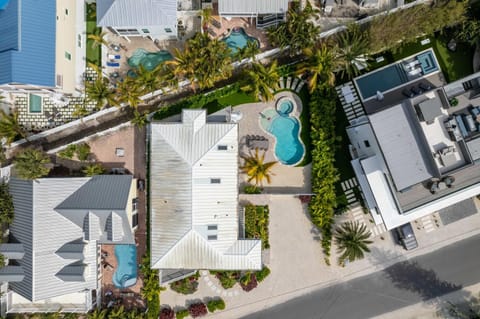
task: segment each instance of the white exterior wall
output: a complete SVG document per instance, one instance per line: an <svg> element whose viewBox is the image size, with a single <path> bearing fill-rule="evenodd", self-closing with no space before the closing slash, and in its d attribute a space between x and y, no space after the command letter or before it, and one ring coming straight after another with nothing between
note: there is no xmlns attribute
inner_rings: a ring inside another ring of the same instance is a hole
<svg viewBox="0 0 480 319"><path fill-rule="evenodd" d="M121 27L117 26L113 29L120 35L127 37L150 37L153 39L157 39L161 40L168 39L177 39L177 29L176 25L163 25L161 26L148 26L144 27L134 26L123 26ZM121 29L136 29L138 32L138 34L132 34L128 32L122 32ZM172 30L172 32L166 32L166 28ZM143 31L145 28L149 31L148 33Z"/></svg>

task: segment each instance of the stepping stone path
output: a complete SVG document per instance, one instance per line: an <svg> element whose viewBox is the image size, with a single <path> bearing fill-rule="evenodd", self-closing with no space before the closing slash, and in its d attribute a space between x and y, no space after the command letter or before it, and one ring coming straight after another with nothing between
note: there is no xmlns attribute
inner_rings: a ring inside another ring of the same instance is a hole
<svg viewBox="0 0 480 319"><path fill-rule="evenodd" d="M428 233L433 231L436 229L434 225L434 224L431 219L431 215L429 215L421 218L421 220L422 226L426 233Z"/></svg>
<svg viewBox="0 0 480 319"><path fill-rule="evenodd" d="M305 81L301 80L300 78L294 77L287 77L286 80L283 76L279 81L279 85L280 89L289 89L298 93L299 93L305 84Z"/></svg>
<svg viewBox="0 0 480 319"><path fill-rule="evenodd" d="M366 114L363 108L355 88L352 81L351 81L336 87L337 96L341 102L343 108L348 120L351 122L353 120ZM351 103L347 103L342 93L342 87L349 87L354 99Z"/></svg>
<svg viewBox="0 0 480 319"><path fill-rule="evenodd" d="M204 270L200 272L203 279L206 283L208 287L212 290L212 292L224 298L228 298L235 297L239 295L240 295L241 288L239 288L237 284L233 287L227 290L220 286L217 286L211 279L212 276L208 271Z"/></svg>

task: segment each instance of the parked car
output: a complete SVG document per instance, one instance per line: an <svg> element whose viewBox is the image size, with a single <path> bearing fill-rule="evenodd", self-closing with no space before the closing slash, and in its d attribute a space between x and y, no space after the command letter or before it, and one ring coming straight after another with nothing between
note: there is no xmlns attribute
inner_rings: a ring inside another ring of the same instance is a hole
<svg viewBox="0 0 480 319"><path fill-rule="evenodd" d="M408 223L396 228L396 231L398 235L400 243L403 245L406 250L410 250L414 249L418 247L418 244L412 227L410 223Z"/></svg>

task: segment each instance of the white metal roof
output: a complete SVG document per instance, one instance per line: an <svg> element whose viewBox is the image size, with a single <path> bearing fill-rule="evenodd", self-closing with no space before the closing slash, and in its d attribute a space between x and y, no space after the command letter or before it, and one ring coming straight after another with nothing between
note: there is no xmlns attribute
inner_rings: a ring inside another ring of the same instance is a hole
<svg viewBox="0 0 480 319"><path fill-rule="evenodd" d="M205 110L183 110L181 123L151 123L151 159L150 163L151 187L151 262L153 268L166 269L261 269L261 241L246 241L244 246L238 243L238 129L235 123L207 123ZM218 145L227 146L226 150L218 149ZM211 183L211 179L219 179L219 183ZM209 235L216 235L216 239L208 239Z"/></svg>
<svg viewBox="0 0 480 319"><path fill-rule="evenodd" d="M218 0L218 10L221 15L226 15L230 14L235 15L246 14L250 14L254 15L259 14L284 13L288 11L288 6L289 0Z"/></svg>
<svg viewBox="0 0 480 319"><path fill-rule="evenodd" d="M105 213L101 210L97 211L78 208L60 211L56 208L78 191L85 194L81 187L88 187L90 181L94 181L91 185L96 185L95 180L102 179L108 179L112 189L120 189L115 185L115 180L121 183L131 183L133 178L128 179L118 176L104 176L85 178L45 178L29 181L12 178L9 183L15 209L15 217L10 229L12 235L23 245L25 253L22 259L17 261L24 270L25 276L23 281L9 283L12 290L26 298L32 301L36 301L81 291L85 289L95 289L97 285L97 241L114 242L107 239L108 230L102 231L108 223L108 217L114 212ZM85 216L94 215L99 218L91 218L104 224L95 226L98 228L97 238L93 238L92 234L84 224ZM134 243L130 228L122 229L122 242ZM111 194L107 189L97 189L102 195ZM105 202L114 204L117 202L104 196ZM81 202L86 203L86 199L81 197L76 198ZM117 214L123 214L123 219L126 219L125 209ZM98 185L108 186L104 182ZM125 230L131 234L125 236ZM119 227L117 220L113 222Z"/></svg>
<svg viewBox="0 0 480 319"><path fill-rule="evenodd" d="M374 131L396 188L400 191L411 186L424 181L432 177L428 169L427 164L423 157L419 142L415 137L414 129L411 124L408 115L403 104L400 104L369 116L370 122Z"/></svg>
<svg viewBox="0 0 480 319"><path fill-rule="evenodd" d="M121 27L125 27L169 26L176 25L177 21L177 0L97 0L97 24L100 26Z"/></svg>

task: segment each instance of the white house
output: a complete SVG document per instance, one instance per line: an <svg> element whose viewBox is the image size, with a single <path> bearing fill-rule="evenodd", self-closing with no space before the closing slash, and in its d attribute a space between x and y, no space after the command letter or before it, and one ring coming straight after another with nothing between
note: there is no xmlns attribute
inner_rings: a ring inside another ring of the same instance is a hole
<svg viewBox="0 0 480 319"><path fill-rule="evenodd" d="M151 158L150 162L151 198L151 267L156 269L181 272L200 269L239 270L258 270L262 268L261 240L247 240L240 238L239 228L238 181L238 128L236 123L212 123L207 120L206 110L183 110L181 122L155 122L151 124ZM162 275L162 280L167 281L166 276Z"/></svg>
<svg viewBox="0 0 480 319"><path fill-rule="evenodd" d="M97 10L97 25L103 27L108 27L117 34L126 37L148 37L154 40L177 39L177 0L96 0Z"/></svg>
<svg viewBox="0 0 480 319"><path fill-rule="evenodd" d="M93 177L77 178L42 178L34 181L30 180L11 179L9 183L15 211L14 221L10 227L10 243L0 246L0 251L9 259L8 265L0 269L0 280L8 283L8 292L2 297L7 313L50 312L87 312L95 306L101 293L99 284L101 277L100 249L99 244L135 244L133 231L136 219L136 180L128 175L102 175Z"/></svg>

